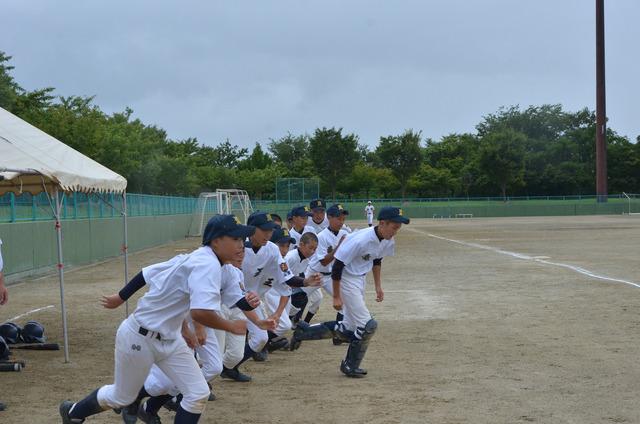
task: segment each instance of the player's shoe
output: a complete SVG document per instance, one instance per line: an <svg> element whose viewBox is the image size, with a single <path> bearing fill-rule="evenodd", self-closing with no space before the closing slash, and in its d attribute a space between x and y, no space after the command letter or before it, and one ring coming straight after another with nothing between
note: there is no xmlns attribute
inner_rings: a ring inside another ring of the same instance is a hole
<svg viewBox="0 0 640 424"><path fill-rule="evenodd" d="M285 337L281 336L279 336L268 341L267 346L267 351L270 353L279 350L288 348L289 342Z"/></svg>
<svg viewBox="0 0 640 424"><path fill-rule="evenodd" d="M177 412L180 402L182 399L182 394L179 394L175 397L174 397L168 401L163 405L163 407L170 411L175 412Z"/></svg>
<svg viewBox="0 0 640 424"><path fill-rule="evenodd" d="M208 401L215 401L216 399L216 397L214 393L212 392L209 393Z"/></svg>
<svg viewBox="0 0 640 424"><path fill-rule="evenodd" d="M361 378L367 375L367 371L365 369L359 368L352 368L348 366L346 361L342 360L340 368L340 371L348 377L355 378Z"/></svg>
<svg viewBox="0 0 640 424"><path fill-rule="evenodd" d="M267 360L268 354L267 350L265 349L262 350L258 352L254 352L252 356L253 360L257 362L264 362Z"/></svg>
<svg viewBox="0 0 640 424"><path fill-rule="evenodd" d="M338 346L343 344L344 343L345 343L342 338L336 336L332 337L333 346Z"/></svg>
<svg viewBox="0 0 640 424"><path fill-rule="evenodd" d="M230 379L239 382L249 382L253 379L249 376L240 372L237 368L229 368L223 367L223 371L220 374L222 378Z"/></svg>
<svg viewBox="0 0 640 424"><path fill-rule="evenodd" d="M69 416L69 413L74 404L73 402L69 401L64 401L60 404L59 411L60 415L62 419L62 424L79 424L84 422L84 419L74 419Z"/></svg>
<svg viewBox="0 0 640 424"><path fill-rule="evenodd" d="M2 411L6 410L6 405L4 403L0 402L0 411Z"/></svg>
<svg viewBox="0 0 640 424"><path fill-rule="evenodd" d="M121 408L121 416L124 424L133 424L137 423L137 416L139 405L138 401L128 406Z"/></svg>
<svg viewBox="0 0 640 424"><path fill-rule="evenodd" d="M161 422L160 417L156 414L152 414L147 412L146 409L146 402L140 404L140 406L138 410L138 415L137 415L140 420L146 424L161 424Z"/></svg>

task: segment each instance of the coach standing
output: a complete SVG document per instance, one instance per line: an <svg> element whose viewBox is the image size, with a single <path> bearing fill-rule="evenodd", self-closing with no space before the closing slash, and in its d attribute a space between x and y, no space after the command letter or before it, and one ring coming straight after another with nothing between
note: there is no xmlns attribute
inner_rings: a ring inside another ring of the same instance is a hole
<svg viewBox="0 0 640 424"><path fill-rule="evenodd" d="M3 262L1 249L2 241L0 238L0 305L6 304L8 300L8 292L4 283L4 279L2 269L3 271ZM6 409L5 405L0 401L0 412Z"/></svg>

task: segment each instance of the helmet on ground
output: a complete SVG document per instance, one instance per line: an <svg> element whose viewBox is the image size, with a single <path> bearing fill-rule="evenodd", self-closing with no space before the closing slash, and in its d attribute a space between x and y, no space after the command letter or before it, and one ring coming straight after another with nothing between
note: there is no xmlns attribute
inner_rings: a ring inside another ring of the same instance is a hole
<svg viewBox="0 0 640 424"><path fill-rule="evenodd" d="M15 344L21 342L21 335L22 329L16 324L12 322L8 322L0 325L0 336L3 337L7 344Z"/></svg>
<svg viewBox="0 0 640 424"><path fill-rule="evenodd" d="M4 338L0 336L0 360L7 360L9 357L9 351L10 353L9 347Z"/></svg>
<svg viewBox="0 0 640 424"><path fill-rule="evenodd" d="M22 330L22 337L25 343L45 343L44 328L38 321L34 321L27 322Z"/></svg>

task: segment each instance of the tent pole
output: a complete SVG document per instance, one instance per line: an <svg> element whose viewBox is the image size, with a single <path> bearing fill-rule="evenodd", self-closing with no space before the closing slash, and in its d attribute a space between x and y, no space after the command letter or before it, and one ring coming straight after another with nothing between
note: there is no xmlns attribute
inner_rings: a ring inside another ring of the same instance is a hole
<svg viewBox="0 0 640 424"><path fill-rule="evenodd" d="M61 209L60 200L58 195L58 191L57 187L54 191L55 201L55 227L57 240L58 260L57 266L58 270L61 302L61 308L63 328L64 352L65 363L69 363L68 333L66 311L64 288L63 252L62 247L62 232L60 220L60 207Z"/></svg>
<svg viewBox="0 0 640 424"><path fill-rule="evenodd" d="M123 203L123 213L122 211L123 219L123 242L124 264L124 285L126 286L128 282L128 237L127 216L127 212L126 191L122 193ZM128 318L129 312L129 306L128 299L125 303L125 314Z"/></svg>

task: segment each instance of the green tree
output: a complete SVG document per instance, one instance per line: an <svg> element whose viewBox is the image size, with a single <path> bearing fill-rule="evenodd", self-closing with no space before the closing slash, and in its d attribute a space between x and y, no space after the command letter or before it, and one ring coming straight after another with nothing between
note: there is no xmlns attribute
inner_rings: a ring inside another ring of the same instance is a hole
<svg viewBox="0 0 640 424"><path fill-rule="evenodd" d="M499 187L501 191L502 196L506 201L506 195L507 189L519 185L523 183L524 169L524 156L525 152L524 147L526 143L526 136L512 129L501 129L494 132L486 133L481 140L481 149L479 153L479 166L488 180Z"/></svg>
<svg viewBox="0 0 640 424"><path fill-rule="evenodd" d="M8 63L11 60L12 56L7 56L4 52L0 51L0 107L10 111L12 111L17 97L23 90L16 82L10 72L15 68Z"/></svg>
<svg viewBox="0 0 640 424"><path fill-rule="evenodd" d="M258 143L256 143L250 155L245 159L240 162L238 167L242 170L255 170L264 169L268 167L273 164L273 161L269 154L263 151L261 145Z"/></svg>
<svg viewBox="0 0 640 424"><path fill-rule="evenodd" d="M402 134L397 136L380 137L380 142L376 150L376 154L384 166L392 171L394 175L400 183L401 195L404 200L407 186L409 180L418 170L422 162L422 153L420 145L421 139L421 133L408 130Z"/></svg>
<svg viewBox="0 0 640 424"><path fill-rule="evenodd" d="M283 172L282 177L311 177L316 176L316 172L309 154L310 148L308 135L293 135L289 132L287 135L277 140L272 140L269 144L269 151L275 163L279 164Z"/></svg>
<svg viewBox="0 0 640 424"><path fill-rule="evenodd" d="M353 134L342 135L342 128L323 128L315 130L314 134L310 139L310 147L309 154L315 168L321 179L328 187L331 193L332 198L336 199L336 188L340 180L349 176L351 170L358 160L358 137Z"/></svg>

